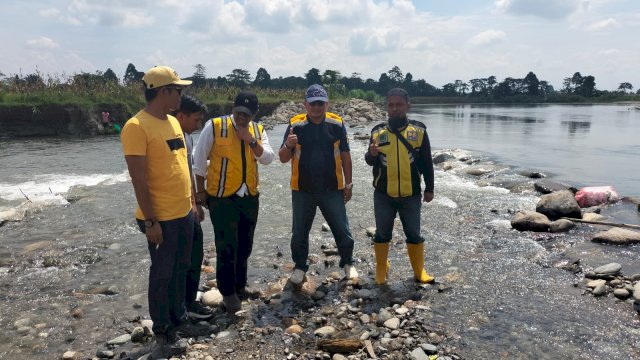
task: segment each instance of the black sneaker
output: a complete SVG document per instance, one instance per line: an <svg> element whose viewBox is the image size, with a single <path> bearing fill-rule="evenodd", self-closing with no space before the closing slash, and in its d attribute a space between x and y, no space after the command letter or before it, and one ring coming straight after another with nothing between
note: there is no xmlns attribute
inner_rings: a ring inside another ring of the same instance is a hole
<svg viewBox="0 0 640 360"><path fill-rule="evenodd" d="M170 331L169 333L156 334L156 341L147 357L147 360L151 360L168 359L174 356L178 356L186 354L188 345L186 341L178 338L175 333Z"/></svg>
<svg viewBox="0 0 640 360"><path fill-rule="evenodd" d="M237 290L236 293L238 297L240 300L253 299L258 299L261 295L261 294L260 290L251 286L248 285L244 287Z"/></svg>
<svg viewBox="0 0 640 360"><path fill-rule="evenodd" d="M207 336L211 334L211 327L208 325L192 324L187 320L182 323L174 329L175 334L179 337L183 338L188 337L194 337Z"/></svg>
<svg viewBox="0 0 640 360"><path fill-rule="evenodd" d="M155 342L147 358L149 360L168 359L171 355L169 352L169 343L168 336L165 332L165 334L155 334Z"/></svg>
<svg viewBox="0 0 640 360"><path fill-rule="evenodd" d="M227 312L231 314L234 314L241 309L241 302L237 294L232 294L234 295L227 296L223 296L223 302L225 306Z"/></svg>
<svg viewBox="0 0 640 360"><path fill-rule="evenodd" d="M198 302L195 302L187 305L187 314L190 318L198 320L208 320L214 316L213 310L206 306L205 306Z"/></svg>

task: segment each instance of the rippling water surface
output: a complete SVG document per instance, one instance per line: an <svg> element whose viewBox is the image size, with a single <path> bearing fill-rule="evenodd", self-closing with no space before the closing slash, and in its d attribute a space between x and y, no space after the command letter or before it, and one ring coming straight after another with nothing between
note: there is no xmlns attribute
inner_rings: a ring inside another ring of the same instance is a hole
<svg viewBox="0 0 640 360"><path fill-rule="evenodd" d="M132 327L128 320L147 314L146 285L149 262L143 235L138 232L133 221L135 199L117 137L78 140L58 139L13 140L0 142L0 210L27 209L26 219L0 226L0 328L0 359L58 359L65 350L72 349L90 356L106 341ZM457 169L447 172L436 170L436 199L423 208L423 230L427 240L427 266L446 286L443 292L426 294L432 321L448 332L461 336L459 353L470 359L501 357L507 359L581 359L588 358L631 359L640 357L640 323L630 304L583 294L581 289L572 285L579 279L559 266L579 257L585 266L595 267L613 260L622 263L625 274L640 273L640 255L637 247L615 248L591 244L588 240L594 229L582 226L568 234L525 234L510 229L509 220L514 210L534 208L538 199L534 192L513 193L500 187L480 186ZM624 195L639 194L617 171L626 169L638 180L637 167L627 167L639 152L630 135L638 130L638 114L627 113L624 107L538 107L430 106L414 108L415 117L427 122L434 148L457 147L480 151L470 156L501 162L515 167L498 175L510 179L518 178L517 168L548 170L558 179L588 183L614 184ZM249 277L260 286L288 275L285 269L272 266L290 262L289 242L291 213L288 164L275 163L261 169L261 207ZM357 240L356 256L362 268L373 262L373 251L363 228L374 225L370 168L363 163L366 141L353 140L351 144L354 163L354 198L348 205L351 227ZM409 275L397 266L407 260L402 240L391 251L393 287L400 291ZM332 242L330 235L321 231L322 216L318 214L312 233L311 253L321 254L320 245ZM638 213L621 203L606 210L610 214L640 224ZM606 170L614 163L627 164L616 171L572 172L571 168L588 168L604 157ZM285 129L278 127L268 134L277 148ZM212 230L208 217L204 224L206 245L212 244ZM613 124L602 121L602 117L613 114ZM16 320L27 320L28 326L16 327ZM619 137L607 137L617 125ZM279 250L284 253L283 259L274 256ZM401 229L395 228L400 241Z"/></svg>

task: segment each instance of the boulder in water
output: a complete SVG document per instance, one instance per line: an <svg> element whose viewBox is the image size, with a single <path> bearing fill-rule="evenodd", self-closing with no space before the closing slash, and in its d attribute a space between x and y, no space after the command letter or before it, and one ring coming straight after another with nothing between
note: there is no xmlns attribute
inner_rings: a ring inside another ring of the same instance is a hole
<svg viewBox="0 0 640 360"><path fill-rule="evenodd" d="M556 220L562 217L566 217L580 219L582 218L581 210L572 192L567 190L547 194L542 196L536 207L536 211L545 215L552 220Z"/></svg>
<svg viewBox="0 0 640 360"><path fill-rule="evenodd" d="M548 218L544 215L537 212L529 211L521 211L516 213L511 220L511 226L515 229L521 231L530 231L545 232L549 230L550 222Z"/></svg>
<svg viewBox="0 0 640 360"><path fill-rule="evenodd" d="M592 239L593 242L606 244L617 245L627 245L636 244L640 243L640 232L619 228L613 228L606 231L600 232L594 235Z"/></svg>

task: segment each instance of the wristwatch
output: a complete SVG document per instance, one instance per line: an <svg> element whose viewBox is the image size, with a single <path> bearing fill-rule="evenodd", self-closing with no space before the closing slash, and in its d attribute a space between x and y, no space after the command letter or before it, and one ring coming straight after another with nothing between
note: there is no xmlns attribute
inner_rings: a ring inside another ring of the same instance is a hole
<svg viewBox="0 0 640 360"><path fill-rule="evenodd" d="M249 142L250 149L251 147L252 149L256 147L258 144L258 143L256 139L253 139L253 140Z"/></svg>
<svg viewBox="0 0 640 360"><path fill-rule="evenodd" d="M156 221L152 219L145 219L144 222L145 227L148 228L153 227L155 225Z"/></svg>
<svg viewBox="0 0 640 360"><path fill-rule="evenodd" d="M353 186L353 183L350 183L345 185L345 189L347 189L351 190Z"/></svg>

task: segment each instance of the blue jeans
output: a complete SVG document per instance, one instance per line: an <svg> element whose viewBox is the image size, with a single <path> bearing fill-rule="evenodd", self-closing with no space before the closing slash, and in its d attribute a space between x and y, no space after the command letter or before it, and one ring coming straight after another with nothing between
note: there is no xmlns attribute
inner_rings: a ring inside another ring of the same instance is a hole
<svg viewBox="0 0 640 360"><path fill-rule="evenodd" d="M314 218L318 207L328 224L335 239L340 257L339 267L353 263L352 257L354 245L354 240L350 232L342 190L334 190L317 193L312 193L304 191L292 191L292 204L293 220L291 246L292 258L295 264L295 268L306 272L308 269L309 235Z"/></svg>
<svg viewBox="0 0 640 360"><path fill-rule="evenodd" d="M148 297L149 311L153 326L152 330L156 334L166 333L171 328L179 325L186 318L185 307L185 292L187 271L190 267L191 261L191 249L194 226L194 219L191 212L185 217L167 221L158 221L162 229L163 241L159 246L148 242L148 248L151 259L151 264L149 274ZM143 221L138 220L138 224L142 232L146 232Z"/></svg>
<svg viewBox="0 0 640 360"><path fill-rule="evenodd" d="M391 242L394 223L396 214L399 214L403 227L407 243L418 244L423 243L424 239L420 233L420 223L422 196L419 194L407 197L392 198L385 193L376 190L374 193L374 210L376 226L376 232L374 238L374 242L379 243L387 243Z"/></svg>

